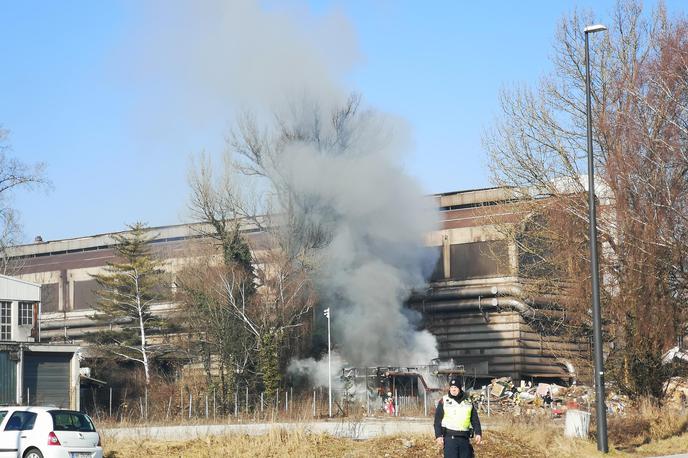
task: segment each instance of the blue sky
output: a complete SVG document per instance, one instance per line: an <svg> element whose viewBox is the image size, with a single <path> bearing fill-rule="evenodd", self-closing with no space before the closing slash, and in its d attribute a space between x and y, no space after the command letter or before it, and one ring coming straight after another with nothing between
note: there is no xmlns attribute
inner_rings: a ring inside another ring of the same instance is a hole
<svg viewBox="0 0 688 458"><path fill-rule="evenodd" d="M18 192L13 199L20 212L27 242L40 233L46 241L121 230L126 224L141 220L155 226L188 222L186 175L191 154L203 151L219 155L232 122L232 114L242 103L237 91L222 91L221 72L202 75L207 87L197 88L198 76L186 76L185 62L174 62L178 54L193 52L192 44L181 38L197 29L187 27L184 9L191 10L199 3L188 1L177 16L161 14L161 3L128 1L52 1L4 2L0 19L0 125L9 130L13 155L27 162L45 161L54 188L48 192ZM604 22L613 1L518 1L470 2L365 1L315 2L272 2L260 5L263 9L286 11L297 29L321 28L308 36L323 36L333 39L332 49L326 39L318 45L339 83L362 94L369 105L407 119L415 143L404 163L407 172L417 178L425 192L434 193L490 186L481 136L498 114L497 94L503 86L534 82L549 69L548 57L555 32L562 15L575 9L593 10ZM668 12L683 14L684 2L667 1ZM148 49L149 32L159 37L157 45ZM189 102L195 94L206 101L201 104ZM219 39L211 48L216 51L226 45ZM243 45L240 41L226 44L236 50ZM278 50L283 44L277 35L273 48ZM157 56L169 66L155 67ZM234 65L231 75L241 72L241 66ZM322 31L343 24L344 29Z"/></svg>

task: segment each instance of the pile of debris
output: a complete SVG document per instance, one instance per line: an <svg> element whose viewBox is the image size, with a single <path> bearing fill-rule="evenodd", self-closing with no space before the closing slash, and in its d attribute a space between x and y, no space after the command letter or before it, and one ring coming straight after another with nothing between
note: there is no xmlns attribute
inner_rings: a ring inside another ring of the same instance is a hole
<svg viewBox="0 0 688 458"><path fill-rule="evenodd" d="M516 416L521 415L545 415L560 416L564 414L567 409L581 409L589 411L595 401L593 388L587 386L574 384L568 387L556 384L540 383L535 385L531 382L521 381L516 385L509 376L496 379L492 379L491 384L481 389L468 390L471 397L480 407L482 411L493 413L508 413ZM628 397L609 391L606 403L610 414L622 414L628 401Z"/></svg>
<svg viewBox="0 0 688 458"><path fill-rule="evenodd" d="M664 384L663 389L665 396L665 402L675 407L683 409L688 408L688 378L684 377L672 377Z"/></svg>

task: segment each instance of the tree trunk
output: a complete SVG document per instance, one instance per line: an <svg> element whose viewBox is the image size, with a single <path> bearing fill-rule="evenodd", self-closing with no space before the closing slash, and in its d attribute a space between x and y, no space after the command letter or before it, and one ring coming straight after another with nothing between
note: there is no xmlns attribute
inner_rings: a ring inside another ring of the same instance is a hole
<svg viewBox="0 0 688 458"><path fill-rule="evenodd" d="M141 349L142 359L144 367L146 384L146 390L150 383L149 362L148 360L147 349L146 332L144 323L143 310L143 306L141 302L141 294L139 288L138 275L135 279L136 293L136 298L137 308L139 320L140 336L141 340Z"/></svg>

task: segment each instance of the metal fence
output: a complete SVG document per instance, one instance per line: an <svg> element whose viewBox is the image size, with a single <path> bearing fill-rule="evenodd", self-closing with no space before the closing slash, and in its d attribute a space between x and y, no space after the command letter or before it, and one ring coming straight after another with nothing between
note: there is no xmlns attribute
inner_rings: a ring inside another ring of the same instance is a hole
<svg viewBox="0 0 688 458"><path fill-rule="evenodd" d="M167 387L163 390L151 389L148 394L133 396L125 389L101 388L97 396L82 392L82 410L97 419L107 419L120 422L131 422L152 420L163 421L196 420L214 420L251 419L256 420L324 418L329 416L329 403L328 390L324 388L295 392L293 388L279 389L272 393L250 391L247 387L233 392L223 400L216 389L202 391L189 389L185 387ZM354 399L346 390L333 390L332 399L332 415L337 417L361 414L370 415L391 415L387 410L384 398ZM425 396L401 396L395 395L393 416L406 415L428 415L430 410L434 410L434 402Z"/></svg>

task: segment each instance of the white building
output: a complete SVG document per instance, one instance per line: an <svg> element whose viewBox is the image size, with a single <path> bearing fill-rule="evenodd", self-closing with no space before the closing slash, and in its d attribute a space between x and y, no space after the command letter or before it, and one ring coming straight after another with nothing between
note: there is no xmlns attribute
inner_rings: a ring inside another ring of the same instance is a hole
<svg viewBox="0 0 688 458"><path fill-rule="evenodd" d="M70 345L48 345L40 343L41 286L37 284L14 278L0 275L0 405L51 405L75 409L79 409L79 369L78 346Z"/></svg>

